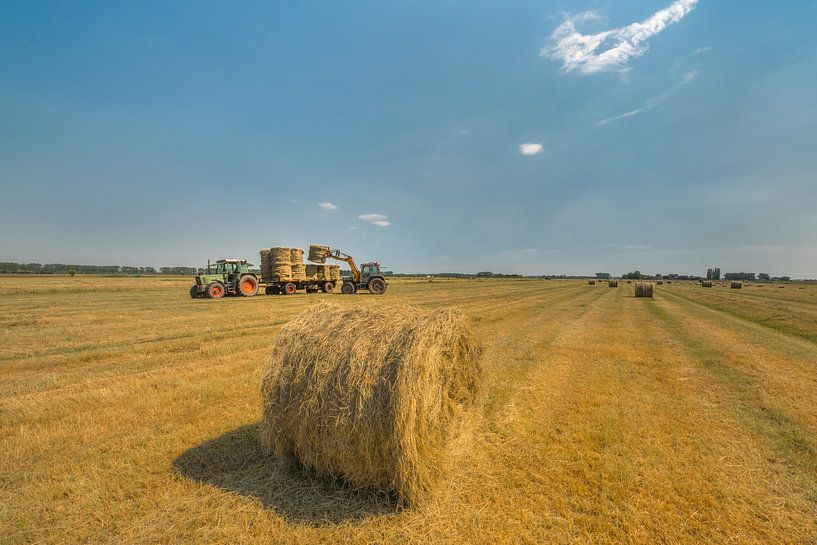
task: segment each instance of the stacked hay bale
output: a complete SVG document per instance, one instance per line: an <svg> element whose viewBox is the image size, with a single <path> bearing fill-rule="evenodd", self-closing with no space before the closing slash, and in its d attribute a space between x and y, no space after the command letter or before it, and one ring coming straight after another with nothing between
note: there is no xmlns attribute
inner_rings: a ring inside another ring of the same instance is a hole
<svg viewBox="0 0 817 545"><path fill-rule="evenodd" d="M710 288L713 287L713 282L710 280L702 280L701 282L701 286L706 288Z"/></svg>
<svg viewBox="0 0 817 545"><path fill-rule="evenodd" d="M731 281L730 286L731 289L742 289L743 285L742 281Z"/></svg>
<svg viewBox="0 0 817 545"><path fill-rule="evenodd" d="M339 265L329 265L329 278L334 284L338 285L342 283L342 277Z"/></svg>
<svg viewBox="0 0 817 545"><path fill-rule="evenodd" d="M635 297L643 297L654 298L654 284L651 282L636 282L635 287Z"/></svg>
<svg viewBox="0 0 817 545"><path fill-rule="evenodd" d="M309 246L308 260L315 263L324 263L326 260L326 255L330 250L329 246L320 245L316 245L314 244Z"/></svg>
<svg viewBox="0 0 817 545"><path fill-rule="evenodd" d="M318 270L320 267L320 265L310 264L305 264L305 272L306 280L310 281L314 281L318 280Z"/></svg>
<svg viewBox="0 0 817 545"><path fill-rule="evenodd" d="M609 279L608 282L608 287L613 288L617 288L618 286L619 281L616 279Z"/></svg>
<svg viewBox="0 0 817 545"><path fill-rule="evenodd" d="M474 404L482 372L482 348L459 310L429 310L406 306L387 306L346 308L324 303L302 313L285 326L276 340L261 383L263 411L259 435L263 446L284 459L294 461L325 475L343 478L354 486L392 493L400 505L416 504L428 497L444 471L451 440L459 434L465 413Z"/></svg>
<svg viewBox="0 0 817 545"><path fill-rule="evenodd" d="M302 281L306 278L305 266L303 262L303 250L297 248L279 247L275 247L261 250L261 266L262 278L269 281L280 282L297 282Z"/></svg>

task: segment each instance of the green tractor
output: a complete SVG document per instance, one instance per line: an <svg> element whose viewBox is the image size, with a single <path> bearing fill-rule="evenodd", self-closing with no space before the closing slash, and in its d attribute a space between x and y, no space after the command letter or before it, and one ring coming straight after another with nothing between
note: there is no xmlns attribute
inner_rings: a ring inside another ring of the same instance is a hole
<svg viewBox="0 0 817 545"><path fill-rule="evenodd" d="M215 272L211 271L209 259L206 274L200 274L196 276L196 284L191 287L190 292L191 299L205 297L215 299L219 299L227 295L239 295L247 297L254 296L259 292L259 281L255 273L249 271L250 264L245 259L225 259L216 261Z"/></svg>

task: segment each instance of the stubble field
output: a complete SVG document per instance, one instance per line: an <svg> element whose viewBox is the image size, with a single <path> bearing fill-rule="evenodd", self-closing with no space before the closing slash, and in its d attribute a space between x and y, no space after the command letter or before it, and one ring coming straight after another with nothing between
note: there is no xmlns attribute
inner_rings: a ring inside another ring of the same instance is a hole
<svg viewBox="0 0 817 545"><path fill-rule="evenodd" d="M750 285L741 290L674 283L657 287L655 300L632 298L632 284L613 288L581 282L529 280L393 281L384 297L304 294L215 301L188 299L189 278L1 277L0 284L2 347L0 360L0 543L155 543L814 543L817 531L817 286ZM397 510L382 496L350 491L341 484L288 468L262 453L255 434L261 408L258 390L261 367L280 328L292 315L326 298L350 306L375 305L391 301L431 307L462 307L485 345L486 379L478 408L464 440L454 452L448 478L431 501L416 508Z"/></svg>

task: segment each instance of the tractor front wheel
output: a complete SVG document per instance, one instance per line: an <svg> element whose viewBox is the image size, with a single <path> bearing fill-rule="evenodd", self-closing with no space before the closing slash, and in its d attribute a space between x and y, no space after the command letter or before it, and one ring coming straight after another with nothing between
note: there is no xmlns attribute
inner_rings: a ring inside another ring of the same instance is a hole
<svg viewBox="0 0 817 545"><path fill-rule="evenodd" d="M258 292L259 287L258 282L255 277L248 275L241 278L239 282L239 289L240 295L247 297L255 296Z"/></svg>
<svg viewBox="0 0 817 545"><path fill-rule="evenodd" d="M341 287L341 293L344 294L354 294L356 290L354 284L350 282L344 282L342 286Z"/></svg>
<svg viewBox="0 0 817 545"><path fill-rule="evenodd" d="M198 291L198 287L197 285L193 285L190 289L190 297L194 299L196 299L200 297L200 295Z"/></svg>
<svg viewBox="0 0 817 545"><path fill-rule="evenodd" d="M220 282L216 281L208 285L206 289L206 297L213 299L219 299L225 296L225 290L224 285Z"/></svg>
<svg viewBox="0 0 817 545"><path fill-rule="evenodd" d="M290 283L285 284L282 289L282 294L287 295L291 295L296 293L297 289L296 285L295 284L290 282Z"/></svg>

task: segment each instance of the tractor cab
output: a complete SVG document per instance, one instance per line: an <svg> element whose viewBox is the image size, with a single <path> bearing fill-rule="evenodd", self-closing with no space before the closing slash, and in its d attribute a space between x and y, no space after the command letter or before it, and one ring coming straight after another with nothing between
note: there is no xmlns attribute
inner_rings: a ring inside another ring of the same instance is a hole
<svg viewBox="0 0 817 545"><path fill-rule="evenodd" d="M258 280L255 274L249 271L251 264L245 259L223 259L217 261L213 268L208 261L206 273L197 275L195 285L191 287L190 293L193 298L203 297L218 298L229 295L255 296L258 291Z"/></svg>
<svg viewBox="0 0 817 545"><path fill-rule="evenodd" d="M361 263L361 282L367 284L369 279L377 276L381 276L378 262L370 262L366 263Z"/></svg>

